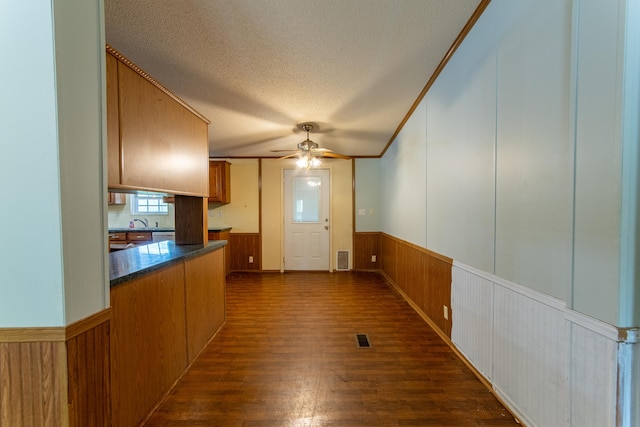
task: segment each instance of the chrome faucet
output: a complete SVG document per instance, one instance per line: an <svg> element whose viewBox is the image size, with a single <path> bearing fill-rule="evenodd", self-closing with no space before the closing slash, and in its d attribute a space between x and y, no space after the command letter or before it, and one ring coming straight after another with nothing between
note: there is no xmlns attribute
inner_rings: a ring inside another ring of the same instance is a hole
<svg viewBox="0 0 640 427"><path fill-rule="evenodd" d="M148 220L144 219L144 218L142 219L134 218L133 221L138 221L142 223L144 227L144 228L148 228Z"/></svg>

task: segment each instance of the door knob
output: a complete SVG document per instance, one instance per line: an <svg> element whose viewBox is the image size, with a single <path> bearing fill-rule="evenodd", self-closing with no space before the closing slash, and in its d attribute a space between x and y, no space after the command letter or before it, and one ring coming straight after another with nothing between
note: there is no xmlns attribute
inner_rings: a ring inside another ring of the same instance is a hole
<svg viewBox="0 0 640 427"><path fill-rule="evenodd" d="M324 226L324 229L327 230L329 229L329 226Z"/></svg>

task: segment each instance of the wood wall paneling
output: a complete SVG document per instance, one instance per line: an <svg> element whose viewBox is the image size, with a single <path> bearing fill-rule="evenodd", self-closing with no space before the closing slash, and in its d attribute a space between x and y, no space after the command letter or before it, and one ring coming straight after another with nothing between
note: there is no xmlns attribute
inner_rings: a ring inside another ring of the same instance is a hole
<svg viewBox="0 0 640 427"><path fill-rule="evenodd" d="M224 250L216 250L200 257L188 260L184 262L185 274L185 295L188 355L189 364L193 361L215 333L223 325L225 318L225 278L219 273L224 267Z"/></svg>
<svg viewBox="0 0 640 427"><path fill-rule="evenodd" d="M111 360L112 414L114 426L134 426L144 419L151 410L188 366L186 337L184 271L184 265L180 263L147 275L111 289L112 319Z"/></svg>
<svg viewBox="0 0 640 427"><path fill-rule="evenodd" d="M381 263L381 254L380 250L381 246L380 242L381 236L381 232L356 232L354 235L354 249L353 270L379 270ZM376 262L371 262L372 255L376 255Z"/></svg>
<svg viewBox="0 0 640 427"><path fill-rule="evenodd" d="M260 237L259 233L231 233L230 236L231 253L230 266L231 271L260 271ZM249 263L249 256L253 257L253 263Z"/></svg>
<svg viewBox="0 0 640 427"><path fill-rule="evenodd" d="M82 427L87 426L111 426L111 390L110 367L110 321L107 320L67 340L68 391L69 413L70 426Z"/></svg>
<svg viewBox="0 0 640 427"><path fill-rule="evenodd" d="M450 338L451 334L452 315L451 308L451 272L453 260L428 250L385 234L382 234L380 243L382 255L381 270L386 277L408 298L415 308L446 336ZM448 310L448 319L444 319L444 305Z"/></svg>
<svg viewBox="0 0 640 427"><path fill-rule="evenodd" d="M67 396L66 350L64 341L47 342L0 342L0 425L10 427L64 426L68 424Z"/></svg>
<svg viewBox="0 0 640 427"><path fill-rule="evenodd" d="M396 275L397 267L396 240L385 234L383 234L380 241L382 257L381 258L381 269L384 273L391 281L395 282L397 278Z"/></svg>
<svg viewBox="0 0 640 427"><path fill-rule="evenodd" d="M451 293L452 261L446 261L431 254L427 254L427 276L426 280L428 284L425 300L426 304L424 308L425 312L438 327L443 332L450 338L453 313L451 309ZM443 306L448 306L448 319L444 319L444 311Z"/></svg>

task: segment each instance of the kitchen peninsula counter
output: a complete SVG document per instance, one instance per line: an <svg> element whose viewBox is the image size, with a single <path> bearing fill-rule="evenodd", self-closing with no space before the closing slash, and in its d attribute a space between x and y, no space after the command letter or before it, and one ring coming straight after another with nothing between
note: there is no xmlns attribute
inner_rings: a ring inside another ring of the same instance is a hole
<svg viewBox="0 0 640 427"><path fill-rule="evenodd" d="M110 253L110 298L112 315L110 329L111 383L114 426L138 426L167 393L225 322L225 289L224 252L227 240L217 239L204 244L188 245L177 245L171 240L156 242Z"/></svg>
<svg viewBox="0 0 640 427"><path fill-rule="evenodd" d="M156 242L110 253L109 255L110 273L110 286L113 287L131 280L190 258L197 257L216 250L225 246L228 242L224 240L211 241L204 245L176 245L174 241L166 241Z"/></svg>

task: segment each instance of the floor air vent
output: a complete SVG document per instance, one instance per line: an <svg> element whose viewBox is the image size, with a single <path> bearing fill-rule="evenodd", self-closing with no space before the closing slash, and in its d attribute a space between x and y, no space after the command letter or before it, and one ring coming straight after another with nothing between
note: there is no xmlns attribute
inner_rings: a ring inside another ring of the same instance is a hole
<svg viewBox="0 0 640 427"><path fill-rule="evenodd" d="M371 346L367 335L365 334L356 334L356 338L357 344L359 348L370 348Z"/></svg>
<svg viewBox="0 0 640 427"><path fill-rule="evenodd" d="M348 271L349 269L349 251L347 250L338 250L336 256L336 270L341 271Z"/></svg>

